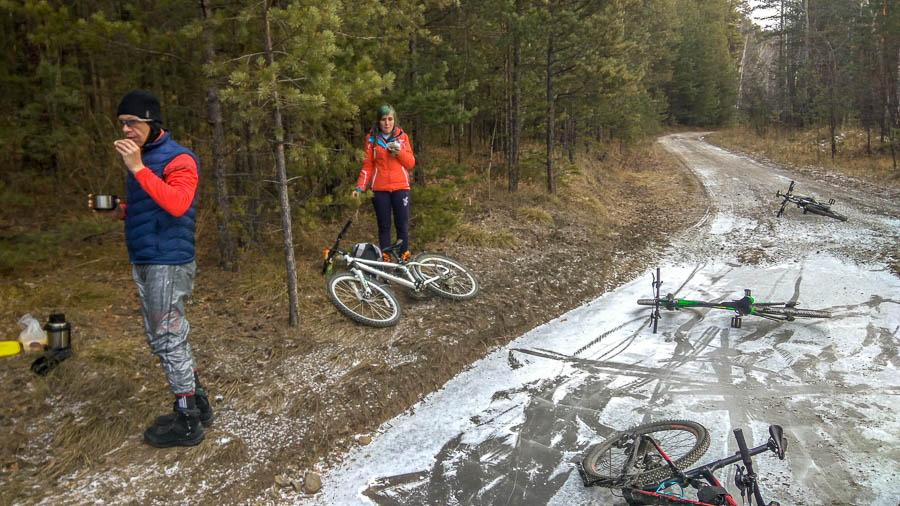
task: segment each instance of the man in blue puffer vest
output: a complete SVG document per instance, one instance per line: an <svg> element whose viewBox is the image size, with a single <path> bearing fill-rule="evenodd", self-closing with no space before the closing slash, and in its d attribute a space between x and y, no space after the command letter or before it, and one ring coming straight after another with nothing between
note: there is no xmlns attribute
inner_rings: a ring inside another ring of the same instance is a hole
<svg viewBox="0 0 900 506"><path fill-rule="evenodd" d="M171 139L170 134L161 128L162 121L160 103L153 94L142 90L134 90L125 95L118 107L117 115L125 138L115 141L115 148L128 169L126 190L127 206L119 204L118 215L124 217L126 242L140 301L146 336L151 352L159 357L171 390L175 397L173 413L159 417L144 433L145 442L155 447L192 446L204 440L203 427L212 424L213 415L207 394L199 380L196 364L187 338L190 328L184 313L184 301L192 292L196 266L194 259L195 199L198 177L198 159L192 152Z"/></svg>

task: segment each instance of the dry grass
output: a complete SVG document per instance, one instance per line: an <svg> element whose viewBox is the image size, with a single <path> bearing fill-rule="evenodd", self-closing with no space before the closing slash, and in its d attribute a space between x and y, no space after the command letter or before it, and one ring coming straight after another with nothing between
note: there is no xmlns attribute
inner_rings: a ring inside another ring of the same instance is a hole
<svg viewBox="0 0 900 506"><path fill-rule="evenodd" d="M504 231L493 231L478 226L465 224L455 227L454 232L457 242L471 246L486 248L514 249L518 244L518 240L514 234Z"/></svg>
<svg viewBox="0 0 900 506"><path fill-rule="evenodd" d="M526 222L540 225L549 226L553 224L553 218L551 214L542 208L527 206L526 207L522 207L516 210L516 216L517 218Z"/></svg>
<svg viewBox="0 0 900 506"><path fill-rule="evenodd" d="M766 159L797 169L823 169L872 182L893 187L900 187L900 170L894 168L889 145L881 143L880 139L874 135L868 141L865 132L857 129L845 129L838 136L836 157L832 160L830 138L824 129L801 131L774 132L764 137L757 136L752 130L737 127L715 132L708 137L711 142L735 151L744 152L756 158Z"/></svg>

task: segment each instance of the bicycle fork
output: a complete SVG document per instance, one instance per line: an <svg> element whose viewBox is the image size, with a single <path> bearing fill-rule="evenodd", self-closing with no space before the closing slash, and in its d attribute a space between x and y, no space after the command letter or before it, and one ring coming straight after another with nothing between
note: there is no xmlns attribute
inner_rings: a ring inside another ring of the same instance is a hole
<svg viewBox="0 0 900 506"><path fill-rule="evenodd" d="M635 465L640 461L646 461L649 453L651 449L655 449L656 453L660 455L664 460L674 476L682 483L688 482L688 478L674 463L668 456L653 437L645 434L641 434L639 439L633 442L629 457L625 465L622 474L622 478L630 475Z"/></svg>
<svg viewBox="0 0 900 506"><path fill-rule="evenodd" d="M352 287L355 295L359 301L369 300L372 296L372 291L366 278L362 270L360 269L353 269L354 276L356 277L363 289L362 293L355 285Z"/></svg>

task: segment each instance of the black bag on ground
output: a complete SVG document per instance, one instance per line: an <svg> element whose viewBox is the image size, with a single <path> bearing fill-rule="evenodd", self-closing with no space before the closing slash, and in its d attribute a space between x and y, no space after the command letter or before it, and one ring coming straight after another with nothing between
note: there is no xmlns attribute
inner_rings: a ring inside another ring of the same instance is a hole
<svg viewBox="0 0 900 506"><path fill-rule="evenodd" d="M31 369L36 375L44 376L61 362L71 357L74 354L69 346L64 348L52 348L36 359L31 365Z"/></svg>
<svg viewBox="0 0 900 506"><path fill-rule="evenodd" d="M351 250L351 256L358 258L369 260L382 261L382 253L379 247L371 243L356 243ZM366 278L372 281L377 281L377 276L370 273L365 273Z"/></svg>
<svg viewBox="0 0 900 506"><path fill-rule="evenodd" d="M382 261L382 253L380 248L371 243L358 243L353 246L351 253L353 257L372 260Z"/></svg>

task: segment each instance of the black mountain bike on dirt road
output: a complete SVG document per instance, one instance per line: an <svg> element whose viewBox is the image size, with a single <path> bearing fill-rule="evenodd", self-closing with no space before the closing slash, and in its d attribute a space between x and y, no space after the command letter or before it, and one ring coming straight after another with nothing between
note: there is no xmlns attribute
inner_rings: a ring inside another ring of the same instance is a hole
<svg viewBox="0 0 900 506"><path fill-rule="evenodd" d="M819 201L810 196L796 195L793 192L795 182L791 181L787 193L781 193L780 190L776 192L776 197L784 199L777 214L777 218L782 215L788 202L794 203L798 208L802 208L804 214L809 213L830 217L842 221L847 221L848 218L831 210L831 206L836 200L830 199L827 204Z"/></svg>
<svg viewBox="0 0 900 506"><path fill-rule="evenodd" d="M659 311L660 307L673 311L689 308L703 308L720 309L734 311L735 315L731 319L731 328L740 328L743 316L755 316L778 321L793 321L797 318L830 318L831 314L827 311L795 308L799 303L795 301L783 302L757 302L751 295L751 290L745 289L745 294L743 298L737 300L721 302L700 301L675 298L672 293L660 298L660 287L662 283L660 276L660 271L658 267L652 282L654 293L654 298L637 300L637 305L653 306L650 325L656 334L660 315Z"/></svg>
<svg viewBox="0 0 900 506"><path fill-rule="evenodd" d="M412 298L423 298L429 292L448 299L463 300L473 298L479 290L479 284L474 274L459 262L447 256L433 253L420 253L407 260L400 260L401 240L381 252L374 244L358 243L350 253L339 249L340 241L353 221L349 220L339 234L333 246L323 252L324 259L322 273L331 274L335 258L344 260L348 268L334 273L327 279L326 289L330 299L340 312L358 323L378 327L386 327L396 324L401 314L401 307L388 281L396 285L405 287ZM382 253L387 253L395 262L383 262Z"/></svg>
<svg viewBox="0 0 900 506"><path fill-rule="evenodd" d="M741 429L732 430L739 449L735 455L686 470L706 452L710 441L707 429L697 422L685 420L667 420L642 425L615 433L601 443L589 447L577 468L585 485L620 489L628 505L661 505L738 506L734 499L716 478L713 472L736 463L734 483L741 492L741 498L760 506L779 506L778 502L764 502L753 466L752 457L769 450L783 460L787 443L780 425L770 425L768 442L754 448L748 448ZM692 488L696 493L697 500L685 496Z"/></svg>

